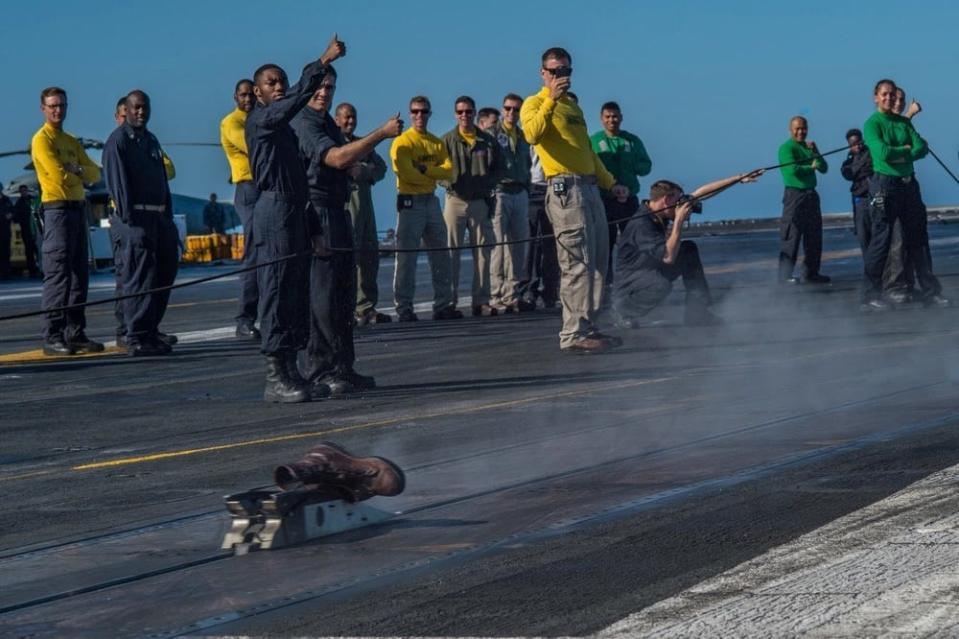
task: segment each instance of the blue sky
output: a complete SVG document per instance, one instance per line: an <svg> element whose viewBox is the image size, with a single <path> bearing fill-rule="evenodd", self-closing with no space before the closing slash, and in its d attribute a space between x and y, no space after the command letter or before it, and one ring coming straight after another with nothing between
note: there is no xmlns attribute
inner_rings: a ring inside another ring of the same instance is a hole
<svg viewBox="0 0 959 639"><path fill-rule="evenodd" d="M0 56L9 75L0 131L0 150L23 148L40 125L39 90L54 83L69 90L68 132L104 140L112 130L115 99L135 87L151 94L154 110L150 126L162 142L217 141L219 119L232 108L233 83L266 61L277 62L293 74L321 53L333 30L348 44L348 56L339 62L338 98L358 105L361 131L373 128L399 109L406 116L408 96L424 92L433 99L432 131L441 134L453 126L452 99L470 93L480 105L499 106L506 91L528 96L539 89L539 56L547 46L562 45L573 53L573 84L593 130L599 130L598 107L609 98L620 102L625 113L624 127L643 138L655 165L643 188L659 177L676 180L691 189L700 183L775 162L778 145L786 139L788 118L798 112L810 119L810 137L824 150L841 146L846 129L861 125L873 110L872 84L883 75L894 78L926 108L915 124L941 157L956 171L959 136L956 125L959 4L942 1L906 2L644 2L454 3L425 0L417 2L320 2L170 1L145 4L107 1L84 3L49 0L45 2L4 2ZM179 169L173 191L205 197L212 191L232 200L226 161L218 148L166 147ZM768 175L759 184L737 187L707 204L706 218L779 215L782 190L779 175ZM959 203L959 187L929 158L917 169L928 205ZM840 155L820 182L824 212L849 210L848 186L839 174ZM390 176L374 189L380 230L394 225L394 179ZM0 178L5 182L20 172L26 158L0 159ZM388 144L377 149L387 157Z"/></svg>

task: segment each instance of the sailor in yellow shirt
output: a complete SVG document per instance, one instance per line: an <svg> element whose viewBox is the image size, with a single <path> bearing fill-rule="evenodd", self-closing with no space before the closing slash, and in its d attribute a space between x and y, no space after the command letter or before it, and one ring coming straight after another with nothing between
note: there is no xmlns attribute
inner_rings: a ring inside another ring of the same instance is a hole
<svg viewBox="0 0 959 639"><path fill-rule="evenodd" d="M42 254L44 275L41 306L43 310L83 303L87 301L88 279L88 234L84 185L100 181L101 171L90 159L77 139L62 130L67 111L67 94L60 87L48 87L41 92L40 101L45 123L34 136L31 143L31 154L40 186L44 220ZM49 313L43 316L43 352L49 356L103 351L103 344L89 339L85 333L85 308Z"/></svg>
<svg viewBox="0 0 959 639"><path fill-rule="evenodd" d="M422 239L428 249L447 249L447 229L435 191L438 180L448 181L453 178L452 164L443 141L428 132L427 127L431 111L430 101L424 96L416 96L410 100L411 127L393 141L390 152L393 169L397 177L397 249L410 251L396 253L394 280L394 302L399 321L416 321L417 317L413 310L413 301L418 250ZM452 295L450 254L445 250L432 250L428 254L433 286L433 319L459 319L463 314L455 308Z"/></svg>
<svg viewBox="0 0 959 639"><path fill-rule="evenodd" d="M601 305L609 251L607 222L599 188L610 191L614 197L626 199L629 189L617 183L593 150L582 111L569 94L572 70L570 53L561 48L551 48L543 53L541 75L544 86L539 93L525 99L521 111L521 122L525 138L534 148L541 161L547 182L546 211L554 230L561 273L560 297L563 309L563 327L560 333L560 348L566 352L598 353L620 344L620 339L600 334L596 324Z"/></svg>
<svg viewBox="0 0 959 639"><path fill-rule="evenodd" d="M243 226L244 242L243 267L253 267L256 263L256 248L253 233L253 212L258 193L252 177L245 136L245 126L247 115L254 107L253 80L243 79L236 83L233 97L236 108L222 119L220 126L220 141L231 170L231 180L235 186L234 206ZM256 325L259 296L256 270L250 270L240 275L241 288L239 309L236 318L236 336L256 340L262 339Z"/></svg>

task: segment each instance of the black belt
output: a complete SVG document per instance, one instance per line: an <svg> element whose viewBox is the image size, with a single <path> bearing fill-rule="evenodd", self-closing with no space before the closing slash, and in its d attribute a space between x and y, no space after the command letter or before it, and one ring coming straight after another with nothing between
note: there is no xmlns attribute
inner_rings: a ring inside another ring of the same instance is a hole
<svg viewBox="0 0 959 639"><path fill-rule="evenodd" d="M563 174L558 174L547 178L548 183L561 182L568 184L588 184L593 185L598 184L598 180L597 176L593 175Z"/></svg>
<svg viewBox="0 0 959 639"><path fill-rule="evenodd" d="M914 179L914 175L904 176L894 176L883 174L876 174L881 178L899 182L903 184L907 184L911 183Z"/></svg>
<svg viewBox="0 0 959 639"><path fill-rule="evenodd" d="M140 212L145 212L162 213L167 211L166 205L137 204L132 205L132 210Z"/></svg>
<svg viewBox="0 0 959 639"><path fill-rule="evenodd" d="M54 200L56 201L42 202L42 206L45 210L58 209L63 209L84 208L86 203L85 200Z"/></svg>
<svg viewBox="0 0 959 639"><path fill-rule="evenodd" d="M526 186L518 183L508 183L504 184L497 185L497 190L507 193L514 194L520 193L527 190Z"/></svg>

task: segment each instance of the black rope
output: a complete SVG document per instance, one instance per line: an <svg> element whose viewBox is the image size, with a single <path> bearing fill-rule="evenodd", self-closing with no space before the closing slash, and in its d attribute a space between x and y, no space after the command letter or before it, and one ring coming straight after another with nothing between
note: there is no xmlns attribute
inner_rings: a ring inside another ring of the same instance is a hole
<svg viewBox="0 0 959 639"><path fill-rule="evenodd" d="M177 284L154 288L139 292L43 310L0 316L0 322L63 312L86 307L111 303L177 289L234 276L263 267L299 258L304 258L314 255L314 251L304 251L253 265ZM376 252L409 253L480 249L511 245L556 238L554 234L546 234L522 239L490 243L465 245L458 247L417 248L413 249L374 249L338 247L327 249L332 252L349 252L353 253ZM696 199L702 200L711 198L751 177L765 171L809 161L807 159L774 165L755 170L744 175L738 180L703 194ZM681 205L677 203L660 209L644 212L639 212L624 218L608 221L609 226L641 216L658 214ZM848 148L844 146L816 156L820 158L839 152Z"/></svg>
<svg viewBox="0 0 959 639"><path fill-rule="evenodd" d="M299 253L285 256L250 266L177 284L154 288L139 292L102 299L37 311L26 312L12 315L0 316L0 322L9 320L62 312L70 310L109 303L153 294L191 286L228 277L257 269L261 267L279 263L293 259L306 257L313 255L313 251L306 251Z"/></svg>
<svg viewBox="0 0 959 639"><path fill-rule="evenodd" d="M929 152L933 157L939 164L958 185L959 183L959 179L948 167L936 154L930 147Z"/></svg>

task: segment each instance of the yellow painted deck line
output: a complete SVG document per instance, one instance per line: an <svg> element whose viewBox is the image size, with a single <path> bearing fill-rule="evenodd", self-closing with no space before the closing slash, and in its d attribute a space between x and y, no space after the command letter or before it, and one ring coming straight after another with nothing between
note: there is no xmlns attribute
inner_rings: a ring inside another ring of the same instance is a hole
<svg viewBox="0 0 959 639"><path fill-rule="evenodd" d="M635 387L668 381L676 378L668 377L648 380L633 381L616 385L595 386L585 389L540 395L514 400L490 403L476 406L422 414L414 417L406 416L329 429L288 434L189 449L177 450L124 458L95 462L73 466L69 470L84 471L130 465L161 460L233 449L317 437L390 425L410 421L414 419L426 419L505 408L539 401L586 394L601 391Z"/></svg>
<svg viewBox="0 0 959 639"><path fill-rule="evenodd" d="M36 362L55 362L81 359L82 358L92 358L125 354L127 349L113 345L114 346L107 346L104 351L97 353L88 353L71 355L55 356L51 356L45 355L41 349L0 355L0 365L9 364L20 364Z"/></svg>

